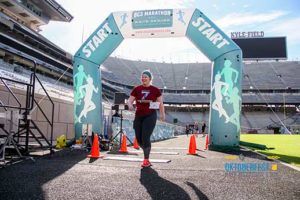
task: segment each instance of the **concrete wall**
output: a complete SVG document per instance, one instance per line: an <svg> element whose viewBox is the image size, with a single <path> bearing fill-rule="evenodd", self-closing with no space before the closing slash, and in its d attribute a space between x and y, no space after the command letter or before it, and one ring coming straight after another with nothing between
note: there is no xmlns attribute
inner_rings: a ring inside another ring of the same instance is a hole
<svg viewBox="0 0 300 200"><path fill-rule="evenodd" d="M53 139L55 139L62 134L66 134L68 140L74 137L73 114L73 102L55 98L51 98L54 103L54 116ZM38 107L32 113L32 118L43 132L48 139L50 139L51 132L51 128L43 114ZM35 94L35 98L44 112L51 122L52 105L48 98L44 98L44 96L39 94ZM18 106L18 104L14 97L9 92L3 85L0 85L0 99L3 104L8 105L14 106ZM23 90L15 89L11 88L15 95L21 103L22 107L25 107L26 99L26 92ZM0 118L0 123L6 124L5 129L8 123L3 119ZM0 112L6 111L2 108L0 108ZM37 106L34 104L34 108Z"/></svg>

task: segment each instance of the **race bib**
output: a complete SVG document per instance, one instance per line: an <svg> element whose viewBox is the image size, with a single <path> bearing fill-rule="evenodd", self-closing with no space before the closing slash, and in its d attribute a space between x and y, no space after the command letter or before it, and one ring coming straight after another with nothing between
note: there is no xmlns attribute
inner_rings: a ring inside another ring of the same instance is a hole
<svg viewBox="0 0 300 200"><path fill-rule="evenodd" d="M160 102L150 102L150 104L149 108L152 109L159 109Z"/></svg>

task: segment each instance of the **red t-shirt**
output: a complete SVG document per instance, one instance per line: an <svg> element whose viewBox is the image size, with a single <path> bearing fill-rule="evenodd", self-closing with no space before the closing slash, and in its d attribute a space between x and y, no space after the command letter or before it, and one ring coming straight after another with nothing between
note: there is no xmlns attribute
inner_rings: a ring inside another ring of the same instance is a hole
<svg viewBox="0 0 300 200"><path fill-rule="evenodd" d="M150 114L156 110L152 109L149 109L150 103L144 103L140 101L143 100L150 100L154 102L158 99L157 98L161 96L161 91L156 87L151 85L148 87L146 87L142 85L135 87L131 93L131 96L134 96L136 101L136 107L137 107L136 111L136 115L139 116L145 116Z"/></svg>

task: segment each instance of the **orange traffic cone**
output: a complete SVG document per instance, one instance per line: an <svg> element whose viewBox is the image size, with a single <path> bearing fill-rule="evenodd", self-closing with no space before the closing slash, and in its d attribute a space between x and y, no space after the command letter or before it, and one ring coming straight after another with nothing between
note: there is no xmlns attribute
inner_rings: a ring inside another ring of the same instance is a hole
<svg viewBox="0 0 300 200"><path fill-rule="evenodd" d="M126 153L128 153L127 146L126 135L127 134L123 133L121 145L119 152Z"/></svg>
<svg viewBox="0 0 300 200"><path fill-rule="evenodd" d="M96 134L94 134L94 138L92 146L91 154L90 154L86 157L93 158L100 158L104 156L100 155L99 146L98 135Z"/></svg>
<svg viewBox="0 0 300 200"><path fill-rule="evenodd" d="M196 139L194 133L190 138L189 150L188 154L191 155L196 155L197 154L196 151L196 147L197 149L196 144Z"/></svg>
<svg viewBox="0 0 300 200"><path fill-rule="evenodd" d="M205 150L209 149L208 148L209 140L208 135L207 133L205 140Z"/></svg>
<svg viewBox="0 0 300 200"><path fill-rule="evenodd" d="M138 143L136 139L136 138L135 136L134 141L133 148L138 149L139 149L139 147Z"/></svg>

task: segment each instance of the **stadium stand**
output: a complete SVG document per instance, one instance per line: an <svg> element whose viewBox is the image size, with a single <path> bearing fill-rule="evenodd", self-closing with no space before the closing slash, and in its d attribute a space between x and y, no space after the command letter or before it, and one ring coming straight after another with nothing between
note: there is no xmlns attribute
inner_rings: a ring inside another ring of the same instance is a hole
<svg viewBox="0 0 300 200"><path fill-rule="evenodd" d="M59 120L60 110L65 114L73 113L71 103L73 101L72 78L72 55L51 42L40 34L39 26L48 24L50 20L67 22L71 21L73 17L58 4L53 0L45 0L41 1L1 1L0 6L0 87L1 98L0 101L1 105L0 112L6 113L10 110L18 113L23 116L12 125L17 128L13 131L9 128L12 123L5 119L1 119L0 138L8 142L11 136L16 144L14 147L21 158L21 153L28 155L30 150L38 148L46 150L47 148L52 154L53 142L58 135L63 133L72 138L73 119L66 115ZM10 141L2 150L11 147ZM56 97L54 102L51 97Z"/></svg>
<svg viewBox="0 0 300 200"><path fill-rule="evenodd" d="M118 90L124 92L129 95L132 88L140 83L140 75L143 70L148 69L154 74L153 84L161 88L164 94L164 100L165 104L178 105L188 104L188 108L184 112L170 111L168 113L173 119L178 118L178 124L192 123L195 121L201 122L203 120L208 121L209 111L194 112L193 105L209 105L210 97L211 63L182 63L178 64L143 61L136 61L119 58L109 57L103 64L107 72L102 72L102 78L104 83L108 83L114 87L118 87ZM297 120L284 120L282 111L271 112L271 105L275 105L279 107L291 106L293 108L290 115L297 119L296 109L300 102L300 85L298 77L294 72L299 70L300 66L299 62L290 61L278 62L267 61L255 62L248 61L244 63L243 76L243 89L242 98L243 106L242 110L246 110L242 114L242 127L245 132L255 129L259 132L271 132L274 130L268 130L268 126L281 126L279 122L273 122L283 119L287 125L299 124ZM266 110L253 113L251 107L258 107L267 108ZM127 70L119 70L125 68ZM173 122L172 118L169 122Z"/></svg>
<svg viewBox="0 0 300 200"><path fill-rule="evenodd" d="M168 87L165 89L182 90L185 85L187 90L205 90L210 89L211 71L211 63L181 63L177 64L171 63L165 63L137 61L133 61L121 58L109 57L103 64L110 73L116 76L105 76L108 74L103 72L104 78L116 82L122 83L133 86L140 83L139 82L140 75L143 70L148 69L153 72L155 78L153 83L162 89L166 86ZM283 62L248 62L244 64L243 75L244 73L243 85L243 89L247 90L255 87L259 89L284 89L289 88L299 89L299 85L297 81L297 78L293 72L297 71L300 65L299 62L291 61L285 61ZM127 70L119 70L124 68Z"/></svg>

